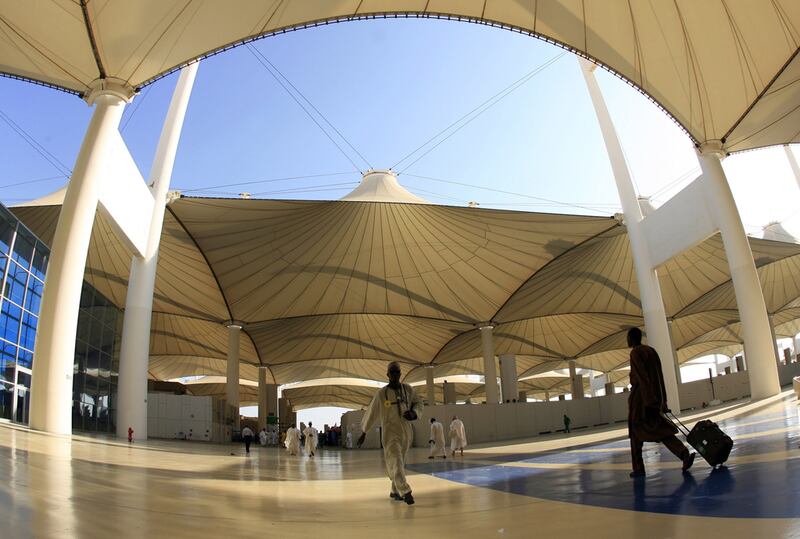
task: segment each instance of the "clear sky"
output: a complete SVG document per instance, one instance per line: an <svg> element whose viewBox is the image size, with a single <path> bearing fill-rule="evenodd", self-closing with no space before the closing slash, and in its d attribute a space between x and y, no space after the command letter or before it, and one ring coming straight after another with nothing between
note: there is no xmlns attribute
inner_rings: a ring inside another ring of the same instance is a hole
<svg viewBox="0 0 800 539"><path fill-rule="evenodd" d="M432 202L462 205L475 200L485 207L572 213L612 214L620 210L608 159L576 57L540 40L499 29L460 22L417 19L389 19L341 23L274 36L253 45L288 78L369 162L369 166L328 128L356 165L351 164L259 62L248 47L240 47L201 62L178 153L172 186L190 193L232 197L243 190L265 198L339 199L359 182L358 169L392 167L420 145L510 85L558 58L478 116L412 165L419 153L397 166L402 185ZM46 194L64 185L66 172L72 167L92 110L72 95L10 79L0 79L0 201L10 205ZM691 141L667 116L635 89L604 71L596 71L641 195L655 195L656 206L699 173ZM723 162L748 232L759 235L761 225L781 219L789 232L800 236L800 191L781 147L729 157ZM127 109L122 122L123 136L146 179L176 76L172 75L145 89ZM53 156L46 159L7 124L11 121ZM570 203L562 206L541 202L541 198ZM474 188L439 180L478 185ZM222 185L208 191L190 191Z"/></svg>

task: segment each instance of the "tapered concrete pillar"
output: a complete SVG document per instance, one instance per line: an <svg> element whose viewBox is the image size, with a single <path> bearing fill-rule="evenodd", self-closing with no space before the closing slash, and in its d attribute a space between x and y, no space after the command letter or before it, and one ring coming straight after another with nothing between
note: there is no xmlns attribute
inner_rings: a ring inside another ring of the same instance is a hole
<svg viewBox="0 0 800 539"><path fill-rule="evenodd" d="M774 317L772 314L768 314L768 318L773 346L777 364L779 365L783 363L783 359L778 347L777 338L775 327Z"/></svg>
<svg viewBox="0 0 800 539"><path fill-rule="evenodd" d="M110 145L117 132L126 101L132 96L130 89L107 86L90 94L88 101L96 107L82 143L64 199L52 243L50 257L39 314L32 371L30 414L30 428L57 434L70 434L72 430L73 369L79 305L89 244L100 192L101 183L104 179L103 156L110 151Z"/></svg>
<svg viewBox="0 0 800 539"><path fill-rule="evenodd" d="M152 307L160 241L169 185L186 110L199 63L194 63L182 69L162 130L151 172L151 189L155 202L151 217L146 250L143 257L134 256L132 261L123 321L120 354L117 419L116 435L120 438L127 438L127 427L132 427L138 440L147 439L147 388Z"/></svg>
<svg viewBox="0 0 800 539"><path fill-rule="evenodd" d="M497 383L497 377L492 333L494 325L488 323L479 326L481 336L482 350L484 362L484 370L486 393L486 403L495 404L499 402L499 395Z"/></svg>
<svg viewBox="0 0 800 539"><path fill-rule="evenodd" d="M583 377L582 375L577 374L575 359L568 362L569 369L569 373L571 384L571 394L573 400L584 398Z"/></svg>
<svg viewBox="0 0 800 539"><path fill-rule="evenodd" d="M544 395L544 399L545 401L549 401L550 399L550 395L549 391L545 391Z"/></svg>
<svg viewBox="0 0 800 539"><path fill-rule="evenodd" d="M520 402L524 403L527 402L527 391L519 391L517 401Z"/></svg>
<svg viewBox="0 0 800 539"><path fill-rule="evenodd" d="M258 426L259 430L265 428L267 424L267 397L266 368L258 368Z"/></svg>
<svg viewBox="0 0 800 539"><path fill-rule="evenodd" d="M235 324L231 324L227 326L229 339L228 346L226 379L226 405L235 409L230 413L234 413L233 421L234 427L238 428L240 423L239 400L239 372L240 350L240 341L241 325Z"/></svg>
<svg viewBox="0 0 800 539"><path fill-rule="evenodd" d="M517 357L513 354L500 354L500 389L502 393L502 402L511 402L519 396L519 390L517 382Z"/></svg>
<svg viewBox="0 0 800 539"><path fill-rule="evenodd" d="M434 373L434 366L425 366L426 385L427 403L430 407L436 404L435 396Z"/></svg>
<svg viewBox="0 0 800 539"><path fill-rule="evenodd" d="M777 394L780 390L777 369L777 359L765 302L750 246L720 160L723 154L720 144L705 143L698 151L698 157L709 199L716 202L707 208L712 214L721 234L730 271L740 317L752 399L761 399Z"/></svg>
<svg viewBox="0 0 800 539"><path fill-rule="evenodd" d="M624 214L634 265L648 344L657 351L661 360L663 375L668 402L672 409L680 410L680 403L674 361L672 354L673 348L669 335L666 316L657 273L652 264L645 236L641 226L643 215L624 156L621 146L601 92L593 73L595 65L580 58L582 70L595 110L607 150Z"/></svg>
<svg viewBox="0 0 800 539"><path fill-rule="evenodd" d="M673 332L674 322L670 319L668 322L668 329L670 338L670 342L672 345L672 359L674 363L676 381L679 387L682 382L680 365L678 352L675 346L675 340Z"/></svg>
<svg viewBox="0 0 800 539"><path fill-rule="evenodd" d="M279 415L279 420L282 431L289 427L288 426L292 425L297 426L293 416L291 405L288 399L284 397L280 397L278 401Z"/></svg>
<svg viewBox="0 0 800 539"><path fill-rule="evenodd" d="M443 398L444 404L456 404L457 395L456 388L454 383L450 383L445 380L443 384Z"/></svg>
<svg viewBox="0 0 800 539"><path fill-rule="evenodd" d="M607 396L615 394L615 386L613 382L607 382L604 387L605 387L605 392Z"/></svg>
<svg viewBox="0 0 800 539"><path fill-rule="evenodd" d="M279 414L278 399L278 384L266 384L266 413L267 417L273 416L277 418Z"/></svg>
<svg viewBox="0 0 800 539"><path fill-rule="evenodd" d="M800 166L799 166L793 151L789 145L784 145L784 149L788 159L795 179L800 188Z"/></svg>

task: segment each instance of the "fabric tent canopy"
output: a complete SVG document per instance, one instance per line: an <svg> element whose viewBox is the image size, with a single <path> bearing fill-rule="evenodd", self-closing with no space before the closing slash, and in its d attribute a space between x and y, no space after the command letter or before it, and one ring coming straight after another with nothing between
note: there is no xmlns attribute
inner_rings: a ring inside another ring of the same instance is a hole
<svg viewBox="0 0 800 539"><path fill-rule="evenodd" d="M309 2L305 0L203 2L195 0L179 3L154 0L89 2L57 1L5 2L0 9L0 72L83 95L98 85L98 79L117 82L136 90L191 61L256 38L335 21L381 17L435 17L477 22L531 34L595 60L645 93L677 121L697 143L721 139L729 152L798 141L800 118L800 58L800 4L794 0L751 0L738 2L682 0L661 3L648 0L606 0L602 2L580 2L573 0L544 0L521 2L514 0L341 0L334 2Z"/></svg>
<svg viewBox="0 0 800 539"><path fill-rule="evenodd" d="M425 380L424 365L433 365L435 378L466 374L483 374L478 322L494 320L495 352L517 354L517 375L523 378L566 367L572 357L579 367L608 372L627 365L626 328L643 323L626 228L613 218L519 212L403 203L180 198L169 205L159 258L151 344L150 376L163 380L196 375L224 376L227 351L225 323L232 319L243 322L241 378L256 381L258 365L268 366L268 382L281 384L338 377L384 380L388 361L401 361L406 382ZM681 361L739 342L738 314L721 239L716 234L658 268L667 314L673 321L673 337ZM800 316L800 245L750 238L768 309L779 325L790 324ZM96 218L85 278L117 306L124 307L130 256L100 212ZM50 198L45 205L34 203L12 209L44 242L50 242L60 208Z"/></svg>

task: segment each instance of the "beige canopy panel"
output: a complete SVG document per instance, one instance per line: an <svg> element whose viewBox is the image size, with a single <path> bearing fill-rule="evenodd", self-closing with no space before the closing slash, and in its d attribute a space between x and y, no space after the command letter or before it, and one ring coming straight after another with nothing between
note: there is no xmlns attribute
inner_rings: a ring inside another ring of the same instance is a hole
<svg viewBox="0 0 800 539"><path fill-rule="evenodd" d="M464 374L484 374L478 323L493 321L495 352L516 354L518 376L524 378L567 367L567 360L574 359L579 367L608 372L624 367L629 359L624 332L643 321L626 229L614 218L533 213L407 203L351 201L299 201L181 198L169 204L159 257L151 345L150 376L158 379L225 374L228 322L234 319L243 325L241 344L241 379L256 381L258 365L268 366L268 381L280 384L337 377L384 381L388 362L400 361L406 382L424 382L425 366L432 365L437 379ZM721 238L712 236L658 268L663 295L681 361L688 360L701 350L733 344L738 316ZM788 324L800 316L800 244L750 239L768 308L778 324ZM87 280L123 309L131 256L100 213L95 224L87 266ZM52 200L12 209L39 236L49 242L60 207Z"/></svg>
<svg viewBox="0 0 800 539"><path fill-rule="evenodd" d="M620 75L655 101L682 126L697 143L723 139L729 152L799 141L800 99L798 47L800 43L800 4L795 0L699 1L605 0L599 3L574 0L346 0L329 1L281 0L254 2L248 0L167 2L160 0L126 0L86 1L60 0L4 1L0 5L0 72L85 95L103 78L137 89L192 61L255 38L329 22L382 17L435 17L477 22L531 34L590 58Z"/></svg>

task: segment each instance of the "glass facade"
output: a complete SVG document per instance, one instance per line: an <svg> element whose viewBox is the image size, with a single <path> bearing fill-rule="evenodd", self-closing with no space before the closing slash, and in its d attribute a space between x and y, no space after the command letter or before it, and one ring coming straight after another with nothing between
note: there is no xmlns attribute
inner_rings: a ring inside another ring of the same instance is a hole
<svg viewBox="0 0 800 539"><path fill-rule="evenodd" d="M4 207L0 204L0 274L2 278L2 293L0 297L0 417L22 423L28 423L29 397L35 338L49 250L47 246L38 239ZM108 432L114 431L115 406L117 391L118 363L122 316L121 311L84 281L81 301L75 353L73 397L73 429Z"/></svg>

